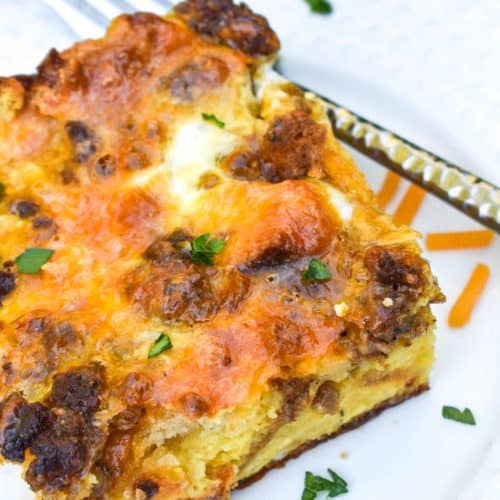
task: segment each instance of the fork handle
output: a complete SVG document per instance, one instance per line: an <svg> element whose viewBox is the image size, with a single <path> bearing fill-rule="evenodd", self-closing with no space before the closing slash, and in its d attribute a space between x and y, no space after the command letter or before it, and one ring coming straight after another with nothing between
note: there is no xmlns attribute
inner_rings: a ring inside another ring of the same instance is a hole
<svg viewBox="0 0 500 500"><path fill-rule="evenodd" d="M486 181L458 166L436 155L344 107L335 102L304 87L299 86L306 92L319 98L326 110L336 137L376 162L385 166L405 178L418 185L482 224L500 234L500 188Z"/></svg>

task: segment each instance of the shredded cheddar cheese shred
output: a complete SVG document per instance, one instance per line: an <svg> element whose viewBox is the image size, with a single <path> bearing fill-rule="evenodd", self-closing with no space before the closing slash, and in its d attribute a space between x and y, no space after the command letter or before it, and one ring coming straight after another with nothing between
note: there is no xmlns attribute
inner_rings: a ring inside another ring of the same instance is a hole
<svg viewBox="0 0 500 500"><path fill-rule="evenodd" d="M481 263L477 264L468 282L449 313L448 322L449 326L457 328L465 326L469 321L472 311L480 296L486 284L490 274L489 266Z"/></svg>
<svg viewBox="0 0 500 500"><path fill-rule="evenodd" d="M474 231L453 232L433 233L429 233L426 238L426 246L428 250L448 250L463 249L487 247L493 242L494 234L491 230L476 230Z"/></svg>
<svg viewBox="0 0 500 500"><path fill-rule="evenodd" d="M383 183L380 189L377 194L377 198L379 205L384 210L390 202L394 197L397 190L401 182L401 177L392 171L388 171L386 175Z"/></svg>
<svg viewBox="0 0 500 500"><path fill-rule="evenodd" d="M417 185L411 184L394 214L393 219L396 224L403 224L410 225L416 215L425 196L425 191Z"/></svg>

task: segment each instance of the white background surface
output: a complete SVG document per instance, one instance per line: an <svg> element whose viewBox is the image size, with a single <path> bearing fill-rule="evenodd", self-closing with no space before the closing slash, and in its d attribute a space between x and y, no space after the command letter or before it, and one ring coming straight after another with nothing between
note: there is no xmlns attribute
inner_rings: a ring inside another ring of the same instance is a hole
<svg viewBox="0 0 500 500"><path fill-rule="evenodd" d="M500 185L500 0L335 0L335 14L324 17L311 14L303 0L254 0L247 2L268 17L283 41L283 68L289 75L437 153ZM500 305L500 243L497 237L494 246L484 250L433 253L428 256L448 298L448 304L434 308L438 318L437 363L432 375L432 391L388 412L359 429L327 443L290 462L285 469L271 473L253 487L233 495L238 500L299 500L305 469L324 474L330 466L349 481L350 491L345 500L500 500L500 443L496 441L500 428L500 321L493 318ZM50 47L65 48L76 37L41 0L0 0L0 74L31 72ZM446 325L447 313L477 262L487 262L492 270L490 281L468 327L450 331ZM480 227L440 202L428 197L413 224L424 233ZM32 498L9 467L0 471L0 499ZM441 419L441 405L471 406L478 420L478 427L469 427ZM379 186L385 170L362 158L356 157L375 188ZM404 191L403 187L388 210L393 210ZM347 460L338 456L344 451L350 453Z"/></svg>

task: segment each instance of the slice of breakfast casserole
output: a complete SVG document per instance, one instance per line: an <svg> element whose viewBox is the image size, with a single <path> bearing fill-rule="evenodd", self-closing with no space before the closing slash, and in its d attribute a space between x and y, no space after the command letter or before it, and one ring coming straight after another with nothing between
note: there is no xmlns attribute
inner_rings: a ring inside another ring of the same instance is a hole
<svg viewBox="0 0 500 500"><path fill-rule="evenodd" d="M34 75L0 79L0 97L0 451L4 460L23 464L26 482L43 499L221 499L272 467L327 438L358 425L385 408L426 390L433 358L434 320L429 305L443 298L410 228L397 226L377 208L375 198L347 152L336 142L321 102L283 79L270 69L280 44L264 18L229 0L192 0L181 3L165 18L142 13L117 17L102 40L87 40L62 53L52 50Z"/></svg>

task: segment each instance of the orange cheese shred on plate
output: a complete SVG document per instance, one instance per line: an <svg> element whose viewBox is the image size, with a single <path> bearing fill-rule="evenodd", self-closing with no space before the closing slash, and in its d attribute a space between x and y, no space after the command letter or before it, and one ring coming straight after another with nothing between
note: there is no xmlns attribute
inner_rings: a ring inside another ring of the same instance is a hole
<svg viewBox="0 0 500 500"><path fill-rule="evenodd" d="M416 215L425 196L425 191L417 185L411 184L396 210L393 217L394 222L399 225L403 224L410 225Z"/></svg>
<svg viewBox="0 0 500 500"><path fill-rule="evenodd" d="M429 233L426 238L426 246L428 250L449 250L475 248L487 247L493 242L494 236L493 231L487 230L477 230L473 231L453 232L433 233Z"/></svg>
<svg viewBox="0 0 500 500"><path fill-rule="evenodd" d="M448 321L449 326L457 328L465 326L470 319L472 311L479 298L480 297L490 275L490 269L486 264L478 263L475 268L465 287L453 306L449 314Z"/></svg>
<svg viewBox="0 0 500 500"><path fill-rule="evenodd" d="M379 205L384 210L390 202L394 197L399 186L401 182L401 177L392 171L388 171L381 187L377 194L377 198Z"/></svg>

